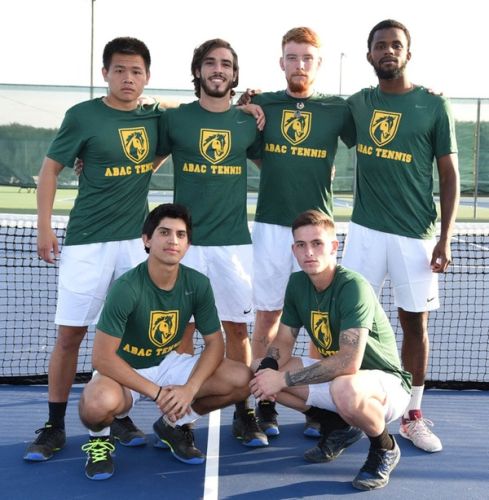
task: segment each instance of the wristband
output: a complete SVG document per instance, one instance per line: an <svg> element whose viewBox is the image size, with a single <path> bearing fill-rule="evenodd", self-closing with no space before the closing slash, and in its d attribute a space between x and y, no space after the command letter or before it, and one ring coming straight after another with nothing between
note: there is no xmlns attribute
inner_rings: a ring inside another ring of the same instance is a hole
<svg viewBox="0 0 489 500"><path fill-rule="evenodd" d="M257 372L262 369L269 368L274 370L278 370L278 364L277 360L271 357L266 357L262 359L262 360L256 371Z"/></svg>
<svg viewBox="0 0 489 500"><path fill-rule="evenodd" d="M155 402L156 402L161 392L162 388L162 386L160 386L156 396L153 400Z"/></svg>

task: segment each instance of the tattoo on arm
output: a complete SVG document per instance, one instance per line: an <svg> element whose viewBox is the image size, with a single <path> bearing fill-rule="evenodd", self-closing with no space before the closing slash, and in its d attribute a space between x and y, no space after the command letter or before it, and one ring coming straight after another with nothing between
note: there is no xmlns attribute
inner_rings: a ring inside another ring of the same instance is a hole
<svg viewBox="0 0 489 500"><path fill-rule="evenodd" d="M362 329L353 328L341 332L339 340L340 350L338 353L308 367L293 373L286 372L285 377L285 381L288 387L302 385L314 384L327 382L341 375L352 373L352 367L357 361L359 351ZM364 333L368 336L368 330Z"/></svg>
<svg viewBox="0 0 489 500"><path fill-rule="evenodd" d="M355 329L350 329L342 331L339 338L340 350L342 347L344 348L349 346L354 347L358 347L360 337L360 333L359 329L353 328Z"/></svg>

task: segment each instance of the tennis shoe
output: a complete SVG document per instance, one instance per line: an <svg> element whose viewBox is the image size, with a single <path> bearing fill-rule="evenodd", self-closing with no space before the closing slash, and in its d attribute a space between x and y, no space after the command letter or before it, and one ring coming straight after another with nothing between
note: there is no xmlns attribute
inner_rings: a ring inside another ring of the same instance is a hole
<svg viewBox="0 0 489 500"><path fill-rule="evenodd" d="M80 448L87 453L87 460L85 466L85 474L88 479L95 480L105 480L110 478L114 473L114 466L111 454L115 451L115 446L110 436L105 437L91 437L88 443L85 444Z"/></svg>
<svg viewBox="0 0 489 500"><path fill-rule="evenodd" d="M441 441L429 428L434 425L432 421L424 418L420 410L409 410L409 419L402 418L400 428L400 435L406 439L410 440L417 447L427 452L440 452L443 448Z"/></svg>
<svg viewBox="0 0 489 500"><path fill-rule="evenodd" d="M165 421L162 416L152 425L158 439L155 445L156 447L169 448L175 458L184 463L192 465L198 465L204 463L206 456L200 450L195 447L192 426L189 424L172 426Z"/></svg>
<svg viewBox="0 0 489 500"><path fill-rule="evenodd" d="M253 409L249 409L244 412L235 412L233 417L232 430L234 437L241 441L243 445L250 447L263 447L269 445L267 435L263 432L258 423Z"/></svg>
<svg viewBox="0 0 489 500"><path fill-rule="evenodd" d="M275 402L269 401L260 401L256 408L255 416L260 428L268 437L278 436L280 432L277 419L278 414L275 408Z"/></svg>
<svg viewBox="0 0 489 500"><path fill-rule="evenodd" d="M315 438L319 438L321 435L320 427L320 423L317 421L306 415L306 422L305 422L303 434L308 437Z"/></svg>
<svg viewBox="0 0 489 500"><path fill-rule="evenodd" d="M35 431L38 436L27 448L23 458L29 461L45 461L51 458L55 452L60 450L66 444L66 435L65 430L59 427L55 427L47 421L44 427Z"/></svg>
<svg viewBox="0 0 489 500"><path fill-rule="evenodd" d="M347 428L334 430L327 434L322 430L322 435L318 443L315 447L308 450L304 453L304 459L309 462L316 463L323 463L332 461L342 454L345 449L359 440L363 436L363 432L356 427L348 426Z"/></svg>
<svg viewBox="0 0 489 500"><path fill-rule="evenodd" d="M393 436L394 446L394 450L376 449L370 448L366 461L351 484L356 488L362 490L370 490L382 488L389 483L390 474L399 462L401 454L400 450Z"/></svg>
<svg viewBox="0 0 489 500"><path fill-rule="evenodd" d="M139 429L138 429L129 416L120 419L115 417L110 427L112 436L121 444L129 447L142 446L147 443L146 435Z"/></svg>

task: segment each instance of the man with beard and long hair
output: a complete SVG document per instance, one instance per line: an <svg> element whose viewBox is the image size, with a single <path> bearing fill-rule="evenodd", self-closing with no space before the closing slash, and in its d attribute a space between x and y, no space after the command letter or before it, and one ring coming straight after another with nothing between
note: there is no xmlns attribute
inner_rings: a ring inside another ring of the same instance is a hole
<svg viewBox="0 0 489 500"><path fill-rule="evenodd" d="M252 320L251 274L252 270L252 251L247 219L247 158L259 158L261 141L254 117L233 106L231 100L238 82L239 71L237 54L227 41L212 38L194 50L191 68L197 101L166 111L160 123L160 141L158 152L163 158L172 153L174 172L174 201L187 207L190 211L194 222L193 243L183 260L184 264L197 270L209 277L215 295L218 312L226 337L226 357L251 365L251 349L246 325ZM268 440L257 424L254 411L245 400L236 404L233 433L244 445L253 447L268 446ZM192 348L193 323L189 323L179 352L189 352Z"/></svg>
<svg viewBox="0 0 489 500"><path fill-rule="evenodd" d="M349 147L354 146L355 134L352 118L345 100L340 97L321 94L314 90L314 83L322 62L320 53L321 43L318 35L310 27L296 27L286 32L282 39L282 55L280 59L280 66L286 78L287 86L284 90L253 95L252 102L261 106L265 114L266 122L263 132L263 145L259 192L253 232L253 293L256 316L252 340L253 359L264 357L268 347L277 334L287 283L291 272L299 269L290 247L293 242L290 228L296 216L308 209L316 209L332 217L332 183L335 156L339 137ZM262 401L258 404L257 413L260 425L269 436L279 435L277 413L273 402ZM305 436L320 437L319 424L308 417L304 431ZM248 99L252 92L243 95Z"/></svg>
<svg viewBox="0 0 489 500"><path fill-rule="evenodd" d="M429 355L428 312L439 307L437 274L445 272L451 260L450 244L459 200L459 177L454 120L447 100L413 84L407 76L406 67L411 58L410 45L410 33L404 25L394 20L384 20L376 25L369 34L367 58L378 76L379 86L362 90L348 99L357 130L357 181L354 208L341 264L363 274L379 293L387 275L393 287L395 300L403 333L401 356L404 368L413 375L412 396L401 423L400 434L427 452L442 451L442 442L429 428L430 421L422 417L421 404ZM433 195L433 162L435 158L439 177L441 214L441 231L437 242L435 236L437 213Z"/></svg>

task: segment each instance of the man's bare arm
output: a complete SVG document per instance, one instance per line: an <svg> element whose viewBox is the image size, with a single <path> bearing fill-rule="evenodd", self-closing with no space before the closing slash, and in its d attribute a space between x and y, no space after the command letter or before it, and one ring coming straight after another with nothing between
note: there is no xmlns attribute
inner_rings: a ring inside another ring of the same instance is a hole
<svg viewBox="0 0 489 500"><path fill-rule="evenodd" d="M356 373L360 368L365 348L368 335L368 330L365 328L352 328L341 332L339 342L340 348L337 354L323 359L319 362L295 372L286 372L285 377L287 387L322 383L333 380L335 378L342 375L350 375Z"/></svg>

